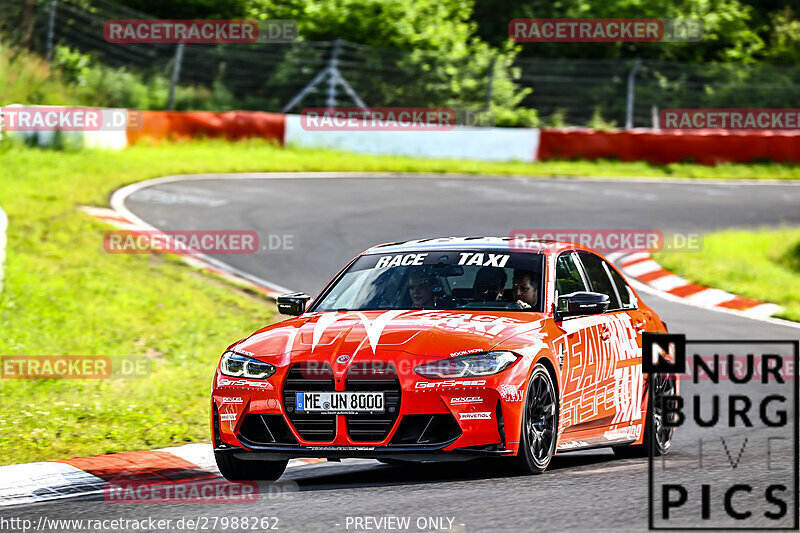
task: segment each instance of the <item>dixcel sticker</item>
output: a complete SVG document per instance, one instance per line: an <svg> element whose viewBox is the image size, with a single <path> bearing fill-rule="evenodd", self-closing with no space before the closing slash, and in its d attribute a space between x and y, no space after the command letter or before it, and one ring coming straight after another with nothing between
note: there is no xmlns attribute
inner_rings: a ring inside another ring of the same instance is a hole
<svg viewBox="0 0 800 533"><path fill-rule="evenodd" d="M223 404L229 403L232 404L239 404L243 403L243 398L241 397L225 397L221 399Z"/></svg>
<svg viewBox="0 0 800 533"><path fill-rule="evenodd" d="M483 398L478 396L470 396L466 397L454 397L450 400L451 405L466 404L482 403Z"/></svg>

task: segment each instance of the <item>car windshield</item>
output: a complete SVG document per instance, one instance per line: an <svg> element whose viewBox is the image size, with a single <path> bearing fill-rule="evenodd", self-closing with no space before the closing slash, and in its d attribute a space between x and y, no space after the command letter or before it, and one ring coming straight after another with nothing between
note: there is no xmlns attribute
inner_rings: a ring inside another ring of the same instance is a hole
<svg viewBox="0 0 800 533"><path fill-rule="evenodd" d="M535 253L507 253L503 250L482 251L477 250L411 251L400 253L372 254L359 257L342 276L324 291L313 311L408 309L481 309L531 311L541 311L542 303L543 255Z"/></svg>

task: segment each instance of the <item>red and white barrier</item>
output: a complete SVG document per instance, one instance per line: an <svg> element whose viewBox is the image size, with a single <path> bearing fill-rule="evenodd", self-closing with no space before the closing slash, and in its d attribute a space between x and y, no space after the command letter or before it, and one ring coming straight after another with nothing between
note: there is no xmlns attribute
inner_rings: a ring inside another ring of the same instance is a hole
<svg viewBox="0 0 800 533"><path fill-rule="evenodd" d="M669 130L659 131L646 129L622 130L595 130L584 128L565 128L561 129L542 129L538 154L538 160L563 159L616 159L624 161L645 161L661 164L675 163L684 161L711 165L729 162L746 163L765 161L800 163L800 132L771 130L752 131L700 130Z"/></svg>

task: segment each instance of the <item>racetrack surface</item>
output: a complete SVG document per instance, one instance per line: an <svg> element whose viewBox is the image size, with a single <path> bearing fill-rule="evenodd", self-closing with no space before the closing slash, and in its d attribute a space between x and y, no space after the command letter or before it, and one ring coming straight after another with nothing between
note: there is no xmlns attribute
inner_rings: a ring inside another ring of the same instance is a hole
<svg viewBox="0 0 800 533"><path fill-rule="evenodd" d="M125 206L144 221L164 230L256 230L264 246L270 244L267 235L292 235L292 250L263 250L260 254L214 256L221 261L282 286L315 294L350 258L375 243L450 235L508 235L513 229L600 228L607 229L634 228L698 233L730 227L800 225L800 186L792 184L759 184L685 181L681 182L433 176L259 178L253 175L245 179L218 176L143 187L126 198ZM608 448L555 456L548 473L533 477L514 476L502 464L474 462L417 466L387 466L371 461L328 463L290 470L276 486L264 485L259 503L248 505L124 505L93 501L36 504L3 511L3 516L39 516L80 518L153 517L164 518L229 516L277 516L279 531L357 531L347 517L410 516L412 532L419 517L452 517L451 531L639 531L647 529L647 460L617 460ZM798 339L800 329L703 309L662 299L640 291L640 296L662 316L673 333L685 333L689 339ZM709 455L704 468L687 468L681 479L693 489L710 479L708 469L716 469L713 479L735 481L740 473L726 464L718 443L706 444ZM678 465L694 465L700 430L691 423L677 433L669 459ZM746 469L748 483L761 487L780 474L763 468ZM765 441L753 438L743 453L742 462L767 455ZM772 452L779 462L789 463L794 453L787 447ZM685 382L681 395L689 396L700 386ZM727 444L735 456L742 441ZM721 513L722 503L715 500L714 517ZM795 495L790 486L786 500L793 503ZM745 508L748 497L737 500ZM763 386L754 395L767 392Z"/></svg>

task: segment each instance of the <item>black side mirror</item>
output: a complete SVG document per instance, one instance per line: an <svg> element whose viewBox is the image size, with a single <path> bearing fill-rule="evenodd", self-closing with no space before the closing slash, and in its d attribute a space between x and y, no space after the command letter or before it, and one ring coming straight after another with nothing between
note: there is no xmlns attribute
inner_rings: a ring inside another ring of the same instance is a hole
<svg viewBox="0 0 800 533"><path fill-rule="evenodd" d="M311 297L304 293L300 292L296 292L280 296L277 299L277 304L280 314L297 316L303 314L305 311L306 306Z"/></svg>
<svg viewBox="0 0 800 533"><path fill-rule="evenodd" d="M581 291L559 296L556 304L555 317L558 322L566 317L584 315L602 314L607 310L610 302L609 296L601 293L589 292Z"/></svg>

